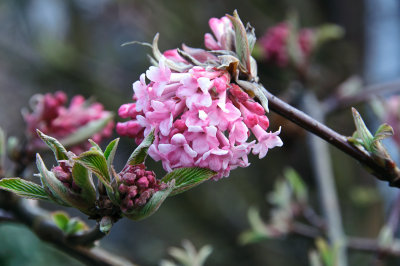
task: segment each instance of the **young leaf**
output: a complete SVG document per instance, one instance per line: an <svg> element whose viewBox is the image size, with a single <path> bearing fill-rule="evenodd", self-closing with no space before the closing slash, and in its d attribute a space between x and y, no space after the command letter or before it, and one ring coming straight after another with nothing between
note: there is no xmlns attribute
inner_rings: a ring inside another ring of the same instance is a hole
<svg viewBox="0 0 400 266"><path fill-rule="evenodd" d="M72 169L72 175L73 179L77 186L81 188L82 192L80 193L85 200L89 203L94 203L96 199L96 192L91 175L87 169L79 163L75 163Z"/></svg>
<svg viewBox="0 0 400 266"><path fill-rule="evenodd" d="M39 185L29 181L19 178L4 178L0 180L0 189L1 189L12 192L22 197L33 199L50 200L45 190Z"/></svg>
<svg viewBox="0 0 400 266"><path fill-rule="evenodd" d="M83 221L78 218L70 218L68 214L62 211L56 211L51 214L52 217L54 222L64 233L68 235L75 234L88 229L88 227Z"/></svg>
<svg viewBox="0 0 400 266"><path fill-rule="evenodd" d="M75 161L81 164L86 168L95 173L102 183L106 185L109 185L111 180L110 177L108 169L106 160L103 154L97 151L93 150L82 153L78 157L74 158Z"/></svg>
<svg viewBox="0 0 400 266"><path fill-rule="evenodd" d="M167 184L167 188L161 191L156 192L151 198L144 206L140 208L124 214L127 218L134 220L141 220L148 217L156 212L161 205L164 201L170 194L173 190L175 185L175 181L173 180Z"/></svg>
<svg viewBox="0 0 400 266"><path fill-rule="evenodd" d="M147 154L147 152L149 148L152 144L155 138L154 134L154 130L152 130L146 137L142 142L134 151L129 158L127 162L127 165L135 165L143 163L145 161Z"/></svg>
<svg viewBox="0 0 400 266"><path fill-rule="evenodd" d="M358 112L355 108L352 108L353 117L356 128L357 133L358 137L362 140L364 148L371 153L373 137L372 135L366 126L363 120Z"/></svg>
<svg viewBox="0 0 400 266"><path fill-rule="evenodd" d="M171 172L164 176L161 180L162 182L166 183L172 180L175 180L175 187L169 196L172 196L181 193L194 187L208 180L212 177L217 173L209 169L203 168L193 167L191 168L183 168L177 169Z"/></svg>
<svg viewBox="0 0 400 266"><path fill-rule="evenodd" d="M231 21L233 25L235 32L236 39L235 40L236 53L238 56L240 61L243 66L247 71L248 73L251 69L250 62L250 49L247 37L247 33L245 28L236 10L235 10L233 14L233 16L227 15L227 16Z"/></svg>
<svg viewBox="0 0 400 266"><path fill-rule="evenodd" d="M307 188L305 184L298 173L292 168L286 168L284 172L284 175L287 180L292 188L295 195L298 200L303 203L306 203L308 198L307 194Z"/></svg>
<svg viewBox="0 0 400 266"><path fill-rule="evenodd" d="M90 210L93 206L93 202L87 202L86 200L76 193L67 188L61 181L57 179L53 172L48 171L44 163L39 154L35 157L37 158L36 163L38 169L40 173L40 177L42 184L48 191L49 196L58 203L62 205L72 206L78 209L87 214L91 214Z"/></svg>
<svg viewBox="0 0 400 266"><path fill-rule="evenodd" d="M386 123L381 125L380 126L376 132L373 139L373 142L380 141L386 138L393 136L394 132L392 127Z"/></svg>
<svg viewBox="0 0 400 266"><path fill-rule="evenodd" d="M53 212L51 215L55 224L63 231L65 231L68 225L69 219L69 217L65 212L61 211L56 211L57 212Z"/></svg>
<svg viewBox="0 0 400 266"><path fill-rule="evenodd" d="M106 127L108 123L112 120L113 116L111 112L108 115L102 118L92 121L85 125L81 127L76 131L65 138L60 140L60 141L64 146L69 147L83 142L86 141L95 134L97 133Z"/></svg>
<svg viewBox="0 0 400 266"><path fill-rule="evenodd" d="M98 151L101 152L103 152L101 148L96 142L91 139L89 139L87 140L91 143L92 147L93 148Z"/></svg>
<svg viewBox="0 0 400 266"><path fill-rule="evenodd" d="M106 148L104 152L104 155L107 161L107 164L109 168L111 167L116 151L119 142L119 138L115 139L111 142L109 144Z"/></svg>
<svg viewBox="0 0 400 266"><path fill-rule="evenodd" d="M52 137L46 135L39 130L37 128L37 133L42 140L47 144L54 153L57 160L68 160L68 153L64 146L56 139Z"/></svg>

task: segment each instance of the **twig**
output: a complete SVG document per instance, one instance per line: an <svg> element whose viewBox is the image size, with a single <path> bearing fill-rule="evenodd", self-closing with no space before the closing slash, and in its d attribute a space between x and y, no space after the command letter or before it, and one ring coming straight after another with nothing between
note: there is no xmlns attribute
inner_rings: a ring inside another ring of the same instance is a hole
<svg viewBox="0 0 400 266"><path fill-rule="evenodd" d="M325 218L328 236L332 244L337 250L337 260L338 266L347 266L347 257L345 243L345 236L343 229L340 210L338 202L337 193L335 187L330 155L327 143L323 141L316 136L308 132L308 139L310 147L311 159L314 174L318 188L319 196L321 203L321 208ZM324 122L324 115L318 102L315 95L308 93L303 98L303 107L305 111L314 117L320 122Z"/></svg>
<svg viewBox="0 0 400 266"><path fill-rule="evenodd" d="M82 234L76 235L67 236L65 241L69 244L74 245L88 246L93 245L94 242L104 237L106 234L100 231L100 226L98 222L95 227L94 227L90 230Z"/></svg>
<svg viewBox="0 0 400 266"><path fill-rule="evenodd" d="M398 191L397 194L397 196L394 202L393 203L387 224L387 226L391 231L393 235L395 234L398 228L400 216L400 191Z"/></svg>
<svg viewBox="0 0 400 266"><path fill-rule="evenodd" d="M347 138L328 127L306 114L281 100L269 92L264 88L262 88L264 94L268 100L268 104L270 109L289 120L326 141L349 155L371 170L376 177L383 180L387 180L391 186L400 188L400 170L394 165L381 165L369 155L365 153L348 143Z"/></svg>
<svg viewBox="0 0 400 266"><path fill-rule="evenodd" d="M386 247L382 247L376 239L365 238L359 237L352 237L346 237L346 248L349 250L358 251L368 253L375 253L384 254L388 256L400 257L400 249L394 246ZM293 222L290 228L291 233L308 238L314 239L322 235L321 231L312 226L307 225L299 222Z"/></svg>
<svg viewBox="0 0 400 266"><path fill-rule="evenodd" d="M394 80L394 81L378 84L367 86L361 89L357 94L350 96L341 98L336 95L331 96L324 100L322 103L323 108L326 113L330 113L336 110L348 108L355 104L362 102L367 101L378 95L393 93L400 91L400 80Z"/></svg>
<svg viewBox="0 0 400 266"><path fill-rule="evenodd" d="M39 238L56 246L58 249L88 265L103 265L107 266L112 265L133 265L132 263L109 253L97 247L91 249L80 245L73 245L69 242L71 238L66 237L63 231L55 225L49 217L49 213L19 198L15 198L4 202L5 201L0 202L2 208L12 213L16 219L30 228ZM78 237L71 237L75 243L81 243L88 244L88 241L97 239L101 235L94 231L98 230L97 227L85 235Z"/></svg>
<svg viewBox="0 0 400 266"><path fill-rule="evenodd" d="M5 211L0 209L0 222L17 222L17 221L9 212L5 212Z"/></svg>

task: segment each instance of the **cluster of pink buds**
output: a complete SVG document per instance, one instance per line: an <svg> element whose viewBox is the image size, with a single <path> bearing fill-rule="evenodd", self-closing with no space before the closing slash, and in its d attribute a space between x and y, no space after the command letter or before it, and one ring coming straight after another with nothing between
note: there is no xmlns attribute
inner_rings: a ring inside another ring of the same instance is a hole
<svg viewBox="0 0 400 266"><path fill-rule="evenodd" d="M104 110L103 105L99 103L90 103L85 100L83 96L79 95L73 97L68 107L66 106L67 100L66 94L62 92L57 92L53 94L49 93L42 95L39 94L32 97L31 102L32 113L25 111L24 116L27 126L27 133L30 139L31 149L41 144L42 141L37 137L36 128L44 133L58 139L62 139L75 132L81 127L86 125L90 122L110 116L110 112ZM103 139L111 136L114 124L111 120L105 128L91 137L94 141L98 143ZM73 147L71 150L77 154L90 147L88 143Z"/></svg>
<svg viewBox="0 0 400 266"><path fill-rule="evenodd" d="M314 44L315 35L312 29L306 28L301 29L298 33L294 32L291 32L291 29L288 23L282 22L275 26L268 29L264 36L260 39L260 43L267 60L273 62L279 66L284 67L288 65L291 60L289 50L290 48L288 43L290 36L296 34L295 38L296 42L295 45L300 55L303 59L303 61L307 61L312 51Z"/></svg>
<svg viewBox="0 0 400 266"><path fill-rule="evenodd" d="M139 143L154 128L155 140L149 150L149 155L157 161L161 160L165 170L170 171L177 168L197 166L210 169L217 172L215 179L228 176L231 170L240 167L248 167L248 156L251 151L262 159L269 149L283 144L278 136L280 131L272 133L266 131L269 125L268 119L262 106L251 98L238 86L234 82L231 73L227 70L218 66L217 57L206 50L184 47L182 49L201 65L190 65L186 58L180 55L176 49L167 51L161 56L157 66L151 66L133 85L134 94L132 103L122 105L118 112L121 117L131 119L130 121L117 124L117 132L121 135L132 137ZM228 49L234 40L232 24L226 16L220 19L212 18L209 23L216 38L206 33L205 40L206 46L210 49ZM185 70L179 71L169 66L178 64L186 66ZM250 141L251 131L257 140ZM150 82L146 83L146 77Z"/></svg>
<svg viewBox="0 0 400 266"><path fill-rule="evenodd" d="M119 174L121 179L121 183L118 188L119 192L120 192L122 201L121 206L122 211L126 212L135 208L144 206L153 195L157 191L165 189L166 185L155 178L155 173L152 171L147 171L144 164L140 164L138 165L127 165Z"/></svg>
<svg viewBox="0 0 400 266"><path fill-rule="evenodd" d="M51 170L54 174L58 180L60 180L63 184L65 186L70 189L71 189L76 192L80 192L81 189L77 186L73 179L72 174L72 168L68 161L59 161L59 165L52 168Z"/></svg>

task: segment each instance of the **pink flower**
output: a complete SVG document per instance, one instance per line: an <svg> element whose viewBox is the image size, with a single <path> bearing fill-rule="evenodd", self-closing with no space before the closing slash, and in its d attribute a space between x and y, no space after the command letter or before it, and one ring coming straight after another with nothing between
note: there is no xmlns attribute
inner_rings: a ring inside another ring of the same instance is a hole
<svg viewBox="0 0 400 266"><path fill-rule="evenodd" d="M29 145L32 150L41 145L41 141L37 135L36 129L38 129L47 135L60 139L64 138L91 122L100 119L110 116L110 112L104 110L103 106L99 103L94 103L88 104L82 95L78 95L73 97L68 107L66 106L67 98L65 93L61 92L57 92L53 94L48 93L44 95L39 94L32 97L32 112L24 111L23 115L27 125L27 134L30 142ZM95 142L99 142L103 139L111 136L114 122L110 121L103 129L95 134L91 137ZM69 149L77 154L90 147L90 143L84 143L75 146ZM136 113L130 113L129 115L125 112L124 117L132 117ZM123 107L127 108L128 106Z"/></svg>
<svg viewBox="0 0 400 266"><path fill-rule="evenodd" d="M209 21L209 25L215 37L215 39L210 33L206 33L204 37L205 41L205 45L207 49L214 50L232 50L231 44L233 35L233 27L231 21L226 17L222 17L221 19L215 18L211 18Z"/></svg>
<svg viewBox="0 0 400 266"><path fill-rule="evenodd" d="M281 146L282 142L278 136L279 132L272 133L265 131L270 124L262 106L249 97L238 85L231 83L232 77L227 70L214 67L218 59L212 54L204 50L191 48L183 46L183 50L200 62L205 63L198 66L192 66L182 58L176 50L168 50L160 60L158 66L153 66L143 75L134 84L134 103L125 104L120 107L119 113L121 117L130 119L130 121L117 124L117 133L134 138L138 144L153 128L155 133L155 140L149 149L149 154L155 161L161 161L166 172L177 168L198 166L211 169L218 172L214 179L228 176L232 169L249 166L248 155L252 150L261 158L265 156L268 150L276 146ZM206 35L206 46L210 49L231 49L229 40L234 35L231 22L228 18L224 17L220 19L210 19L210 26L216 39L210 35ZM177 72L168 68L165 60L169 60L168 65L172 62L185 64L189 67L184 72ZM248 141L252 132L256 136L257 141ZM147 85L144 77L147 77L150 81Z"/></svg>

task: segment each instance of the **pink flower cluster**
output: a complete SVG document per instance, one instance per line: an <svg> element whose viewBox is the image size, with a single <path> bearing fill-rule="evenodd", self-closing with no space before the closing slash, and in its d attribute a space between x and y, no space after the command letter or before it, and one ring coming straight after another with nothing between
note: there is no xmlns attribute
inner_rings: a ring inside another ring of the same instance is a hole
<svg viewBox="0 0 400 266"><path fill-rule="evenodd" d="M267 153L268 149L282 145L282 141L278 136L280 132L267 132L269 121L262 106L249 97L240 87L231 82L231 75L225 70L210 66L192 66L189 70L182 72L172 71L167 65L168 61L188 63L174 49L165 52L158 66L151 66L133 85L134 94L133 98L134 102L122 105L118 112L121 117L132 120L117 124L117 132L121 135L128 136L135 139L138 144L151 130L155 130L155 140L149 149L149 155L157 161L161 160L165 171L171 171L177 168L198 166L204 168L208 168L217 172L215 179L228 176L232 169L249 166L248 155L251 151L262 159ZM233 34L232 24L228 18L224 17L220 19L212 18L209 24L216 38L209 34L204 35L207 48L212 49L229 49L228 45L229 34ZM213 54L201 49L182 47L187 52L201 62L205 62L209 59L217 59ZM257 140L250 141L251 131ZM146 77L150 82L146 84Z"/></svg>
<svg viewBox="0 0 400 266"><path fill-rule="evenodd" d="M166 185L155 178L155 173L151 171L146 171L144 164L140 164L133 166L129 165L124 168L119 174L121 178L121 183L118 188L122 198L121 209L122 211L126 212L135 208L139 207L144 206L153 195L157 191L165 189Z"/></svg>
<svg viewBox="0 0 400 266"><path fill-rule="evenodd" d="M24 112L24 116L27 126L27 133L30 139L31 149L42 143L36 133L36 129L38 129L47 135L60 139L64 138L78 130L81 127L92 121L100 119L109 115L110 113L104 110L103 105L99 103L89 103L80 95L73 97L68 107L66 106L67 100L67 95L63 92L57 92L53 94L49 93L42 95L36 95L31 98L32 112ZM104 129L91 137L95 142L99 142L103 139L111 136L114 124L111 120ZM90 143L85 143L70 149L77 154L90 147Z"/></svg>
<svg viewBox="0 0 400 266"><path fill-rule="evenodd" d="M389 98L385 103L385 115L383 119L384 119L385 123L389 124L393 128L394 132L393 138L397 145L400 146L400 135L398 134L400 131L400 95L394 95Z"/></svg>
<svg viewBox="0 0 400 266"><path fill-rule="evenodd" d="M290 58L288 47L288 43L289 35L291 34L289 25L285 21L273 27L269 28L260 41L261 46L266 56L267 60L276 63L279 67L284 67L288 65ZM313 46L314 34L312 30L307 28L303 28L298 33L297 44L302 57L307 60L310 55L312 51Z"/></svg>

